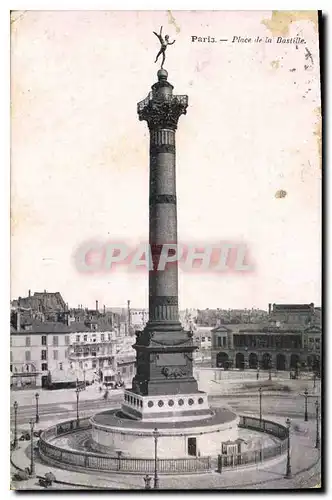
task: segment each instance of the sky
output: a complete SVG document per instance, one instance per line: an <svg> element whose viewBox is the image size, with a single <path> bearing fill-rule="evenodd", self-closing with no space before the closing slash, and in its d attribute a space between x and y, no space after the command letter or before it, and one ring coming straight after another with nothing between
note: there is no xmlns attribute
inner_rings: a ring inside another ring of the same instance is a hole
<svg viewBox="0 0 332 500"><path fill-rule="evenodd" d="M249 273L179 273L179 308L267 308L269 303L321 303L321 204L320 97L318 34L314 15L247 11L229 12L180 11L174 12L48 11L27 11L12 13L11 61L11 297L26 296L29 291L59 291L71 306L86 305L124 306L129 298L133 308L148 306L148 273L121 270L93 275L78 273L74 258L77 248L88 240L125 242L133 247L148 239L149 137L146 123L138 120L135 104L145 97L156 80L158 41L153 34L161 25L176 43L167 49L166 67L175 94L186 94L189 98L188 113L180 118L176 137L177 152L178 237L180 242L198 241L202 245L218 241L242 241L247 247L255 269ZM305 44L277 43L277 36L304 38ZM228 40L215 43L192 41L193 36ZM232 42L234 36L253 39L250 43Z"/></svg>

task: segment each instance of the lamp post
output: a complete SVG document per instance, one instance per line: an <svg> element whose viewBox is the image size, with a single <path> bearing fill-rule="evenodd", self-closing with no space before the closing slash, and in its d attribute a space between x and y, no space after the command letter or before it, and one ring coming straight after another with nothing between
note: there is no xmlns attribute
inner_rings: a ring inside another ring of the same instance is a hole
<svg viewBox="0 0 332 500"><path fill-rule="evenodd" d="M16 400L13 405L14 409L14 441L13 446L14 444L14 449L18 448L17 447L18 440L17 439L17 416L18 404Z"/></svg>
<svg viewBox="0 0 332 500"><path fill-rule="evenodd" d="M33 434L33 433L35 422L32 418L29 422L30 426L30 438L31 450L30 454L31 454L30 460L31 458L30 471L30 475L33 476L35 475L34 453Z"/></svg>
<svg viewBox="0 0 332 500"><path fill-rule="evenodd" d="M77 387L75 393L76 391L76 414L77 426L79 426L79 395L80 391L79 387Z"/></svg>
<svg viewBox="0 0 332 500"><path fill-rule="evenodd" d="M290 452L290 429L291 421L288 417L286 421L287 429L287 456L286 473L285 478L287 478L288 479L292 477L291 471Z"/></svg>
<svg viewBox="0 0 332 500"><path fill-rule="evenodd" d="M262 387L260 387L258 391L259 391L259 412L260 424L260 428L262 425Z"/></svg>
<svg viewBox="0 0 332 500"><path fill-rule="evenodd" d="M39 404L38 406L39 398L39 394L37 393L35 394L36 404L36 418L35 420L36 424L39 423Z"/></svg>
<svg viewBox="0 0 332 500"><path fill-rule="evenodd" d="M83 372L84 378L84 390L86 387L86 371L84 368Z"/></svg>
<svg viewBox="0 0 332 500"><path fill-rule="evenodd" d="M315 448L318 449L320 448L320 443L319 426L319 403L317 399L315 403L316 409L316 439Z"/></svg>
<svg viewBox="0 0 332 500"><path fill-rule="evenodd" d="M269 362L269 380L272 380L272 360L270 357Z"/></svg>
<svg viewBox="0 0 332 500"><path fill-rule="evenodd" d="M316 372L314 372L313 379L313 388L316 388Z"/></svg>
<svg viewBox="0 0 332 500"><path fill-rule="evenodd" d="M159 433L157 428L155 428L153 432L155 449L155 458L154 477L154 489L158 489L159 487L159 481L157 467L158 469L158 457L157 453L158 441Z"/></svg>
<svg viewBox="0 0 332 500"><path fill-rule="evenodd" d="M307 422L308 420L308 411L307 402L308 396L308 392L307 387L304 392L305 404L304 421Z"/></svg>

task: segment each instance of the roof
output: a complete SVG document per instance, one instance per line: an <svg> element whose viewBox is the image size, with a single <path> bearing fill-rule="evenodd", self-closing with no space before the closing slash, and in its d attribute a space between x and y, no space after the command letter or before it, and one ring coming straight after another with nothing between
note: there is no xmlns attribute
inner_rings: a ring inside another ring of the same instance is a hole
<svg viewBox="0 0 332 500"><path fill-rule="evenodd" d="M92 331L90 327L83 322L73 322L69 325L58 321L47 321L43 322L39 320L33 319L28 323L31 324L31 330L26 330L22 329L18 331L12 324L11 327L11 333L19 335L42 334L61 334L79 333L90 332L94 333L107 331L108 332L113 331L113 328L111 324L106 322L98 322L97 329Z"/></svg>
<svg viewBox="0 0 332 500"><path fill-rule="evenodd" d="M309 311L314 307L313 303L309 304L273 304L273 312L280 311L298 310Z"/></svg>

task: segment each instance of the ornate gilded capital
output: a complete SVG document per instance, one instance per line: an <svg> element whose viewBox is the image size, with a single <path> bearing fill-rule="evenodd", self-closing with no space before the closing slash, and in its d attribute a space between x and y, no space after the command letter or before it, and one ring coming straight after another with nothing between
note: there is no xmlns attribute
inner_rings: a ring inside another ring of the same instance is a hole
<svg viewBox="0 0 332 500"><path fill-rule="evenodd" d="M150 130L154 130L160 128L164 128L174 130L176 130L179 118L182 114L186 114L188 103L188 96L182 95L174 95L166 96L162 99L153 98L150 94L145 100L141 101L138 105L138 112L139 120L143 121L143 120L147 121Z"/></svg>

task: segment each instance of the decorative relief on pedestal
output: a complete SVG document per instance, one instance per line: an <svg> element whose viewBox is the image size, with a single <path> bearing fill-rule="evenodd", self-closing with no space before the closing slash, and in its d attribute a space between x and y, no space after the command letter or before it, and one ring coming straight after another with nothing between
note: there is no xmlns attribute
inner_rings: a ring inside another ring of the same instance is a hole
<svg viewBox="0 0 332 500"><path fill-rule="evenodd" d="M167 379L176 378L180 378L185 376L186 374L185 370L181 369L183 368L175 367L163 367L161 371L161 372Z"/></svg>

